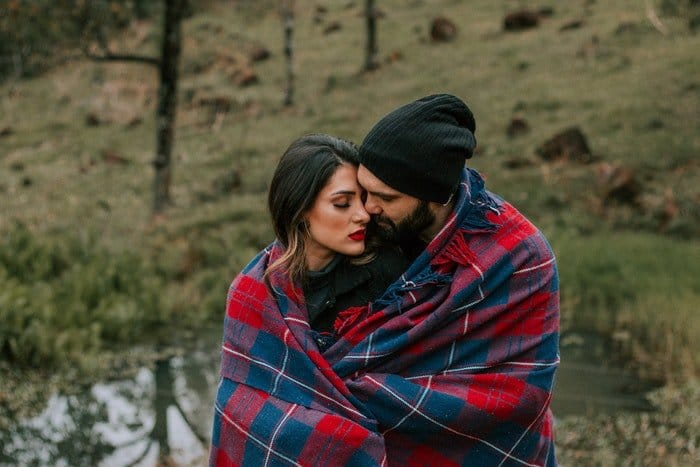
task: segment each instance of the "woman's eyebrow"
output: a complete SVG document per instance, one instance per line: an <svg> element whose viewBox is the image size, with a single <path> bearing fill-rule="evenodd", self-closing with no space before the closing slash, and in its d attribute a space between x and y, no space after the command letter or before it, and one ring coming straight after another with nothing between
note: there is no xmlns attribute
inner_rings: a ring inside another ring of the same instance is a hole
<svg viewBox="0 0 700 467"><path fill-rule="evenodd" d="M354 195L356 192L353 190L340 190L331 194L331 196L340 195Z"/></svg>

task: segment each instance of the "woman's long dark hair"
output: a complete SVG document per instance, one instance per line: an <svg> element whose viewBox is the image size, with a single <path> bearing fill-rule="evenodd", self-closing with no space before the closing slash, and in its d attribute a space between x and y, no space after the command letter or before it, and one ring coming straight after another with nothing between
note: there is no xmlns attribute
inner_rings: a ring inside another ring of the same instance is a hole
<svg viewBox="0 0 700 467"><path fill-rule="evenodd" d="M340 165L347 163L357 167L359 163L357 147L350 142L324 134L310 134L302 137L293 142L282 156L273 175L268 196L268 206L277 240L285 247L285 253L268 267L267 273L284 266L291 279L302 278L307 268L305 256L308 240L308 228L304 215L313 205L318 195Z"/></svg>

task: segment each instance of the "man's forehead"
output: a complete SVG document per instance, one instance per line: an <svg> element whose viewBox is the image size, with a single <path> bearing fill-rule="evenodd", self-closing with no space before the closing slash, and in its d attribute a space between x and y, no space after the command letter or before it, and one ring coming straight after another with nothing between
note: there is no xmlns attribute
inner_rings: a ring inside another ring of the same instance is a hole
<svg viewBox="0 0 700 467"><path fill-rule="evenodd" d="M364 166L360 165L357 173L358 181L366 191L379 192L384 194L401 196L403 194L387 185Z"/></svg>

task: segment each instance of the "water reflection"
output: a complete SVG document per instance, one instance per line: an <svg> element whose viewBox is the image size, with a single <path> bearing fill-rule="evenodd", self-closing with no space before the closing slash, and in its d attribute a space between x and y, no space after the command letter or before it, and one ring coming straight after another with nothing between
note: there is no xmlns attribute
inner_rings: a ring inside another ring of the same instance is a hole
<svg viewBox="0 0 700 467"><path fill-rule="evenodd" d="M186 358L179 357L158 361L153 369L142 368L134 379L97 384L81 395L52 395L44 411L38 416L20 423L11 431L0 435L0 444L3 448L0 465L83 466L186 466L206 464L212 415L212 402L216 391L218 358L218 344L208 351L196 350L188 352Z"/></svg>
<svg viewBox="0 0 700 467"><path fill-rule="evenodd" d="M202 336L198 348L188 349L183 356L157 362L154 368L142 368L133 379L95 384L90 390L78 395L52 395L44 411L37 417L20 422L10 432L0 434L0 465L77 466L191 466L206 465L218 371L220 333L218 329ZM622 410L645 410L649 408L643 394L650 386L642 384L632 375L608 364L610 351L603 339L593 334L571 334L562 338L562 364L558 373L553 406L555 418L573 414L613 413Z"/></svg>

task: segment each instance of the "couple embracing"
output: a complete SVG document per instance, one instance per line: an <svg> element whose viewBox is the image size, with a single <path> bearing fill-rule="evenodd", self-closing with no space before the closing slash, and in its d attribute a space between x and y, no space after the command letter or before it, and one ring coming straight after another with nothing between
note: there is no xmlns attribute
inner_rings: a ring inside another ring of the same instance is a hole
<svg viewBox="0 0 700 467"><path fill-rule="evenodd" d="M258 254L232 282L227 298L220 381L216 398L210 462L211 466L306 465L344 466L407 465L555 465L552 416L549 406L558 362L559 314L558 276L553 252L541 232L509 203L485 189L481 175L464 165L476 146L474 117L465 103L451 94L431 95L397 108L376 123L359 147L327 135L307 135L294 142L283 155L272 178L268 201L277 240Z"/></svg>

